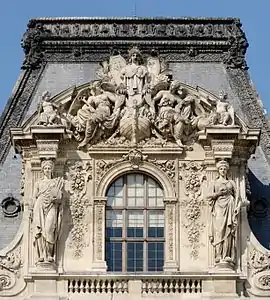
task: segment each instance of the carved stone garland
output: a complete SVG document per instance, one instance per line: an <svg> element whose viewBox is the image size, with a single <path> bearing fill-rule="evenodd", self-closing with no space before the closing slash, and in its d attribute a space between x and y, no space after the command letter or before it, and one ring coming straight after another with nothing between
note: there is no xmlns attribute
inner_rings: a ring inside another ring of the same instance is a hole
<svg viewBox="0 0 270 300"><path fill-rule="evenodd" d="M200 223L201 211L201 205L205 202L201 196L201 184L204 179L206 179L204 172L203 174L204 165L193 161L186 163L180 163L180 169L182 170L182 174L180 177L180 179L184 180L186 193L188 197L182 201L181 205L185 207L185 214L186 222L184 223L184 227L186 230L189 244L191 248L190 256L194 259L198 259L198 249L200 245L200 234L205 226L204 224Z"/></svg>
<svg viewBox="0 0 270 300"><path fill-rule="evenodd" d="M69 247L74 249L73 255L75 259L79 259L83 254L83 248L88 245L85 241L85 236L88 231L87 225L85 221L85 215L86 209L90 204L88 200L85 196L86 195L87 183L92 177L90 173L92 169L91 162L85 162L75 161L77 162L68 161L67 166L69 167L70 193L69 203L72 220L72 230L71 228Z"/></svg>

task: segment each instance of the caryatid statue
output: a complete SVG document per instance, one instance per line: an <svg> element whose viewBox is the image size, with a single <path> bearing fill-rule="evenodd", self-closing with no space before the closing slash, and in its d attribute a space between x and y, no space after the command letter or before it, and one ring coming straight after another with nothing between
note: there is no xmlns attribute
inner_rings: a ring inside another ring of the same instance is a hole
<svg viewBox="0 0 270 300"><path fill-rule="evenodd" d="M238 223L238 217L241 203L240 203L235 183L227 178L227 174L229 169L228 161L222 160L217 163L218 175L217 179L214 182L212 192L208 198L211 208L211 227L210 240L215 250L215 264L225 263L226 264L231 265L235 264L236 254L236 238Z"/></svg>
<svg viewBox="0 0 270 300"><path fill-rule="evenodd" d="M52 263L55 259L56 242L59 236L61 226L63 211L63 200L62 202L64 179L62 178L53 178L52 175L54 164L52 159L42 161L41 165L41 169L43 177L36 183L33 196L33 212L32 219L34 240L33 243L36 250L37 259L36 263L47 262Z"/></svg>

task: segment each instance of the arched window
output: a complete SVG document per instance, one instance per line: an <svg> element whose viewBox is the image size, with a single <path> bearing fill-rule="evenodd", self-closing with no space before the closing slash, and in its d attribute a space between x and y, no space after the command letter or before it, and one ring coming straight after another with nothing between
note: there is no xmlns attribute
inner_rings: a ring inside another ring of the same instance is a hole
<svg viewBox="0 0 270 300"><path fill-rule="evenodd" d="M142 174L133 173L122 176L112 183L107 192L106 221L106 258L108 271L121 272L157 272L163 270L164 258L164 216L163 191L159 184L150 177Z"/></svg>

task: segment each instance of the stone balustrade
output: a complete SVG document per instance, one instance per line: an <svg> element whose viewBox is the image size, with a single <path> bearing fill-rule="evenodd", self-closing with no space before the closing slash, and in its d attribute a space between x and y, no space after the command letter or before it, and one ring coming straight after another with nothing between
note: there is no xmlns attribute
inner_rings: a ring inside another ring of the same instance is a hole
<svg viewBox="0 0 270 300"><path fill-rule="evenodd" d="M133 289L135 284L138 293L142 294L197 294L202 293L202 287L203 279L199 277L178 275L169 276L163 275L152 276L142 275L121 275L117 276L103 275L101 276L77 276L67 278L68 290L68 294L99 294L103 293L108 294L116 293L120 294L129 293L131 289Z"/></svg>

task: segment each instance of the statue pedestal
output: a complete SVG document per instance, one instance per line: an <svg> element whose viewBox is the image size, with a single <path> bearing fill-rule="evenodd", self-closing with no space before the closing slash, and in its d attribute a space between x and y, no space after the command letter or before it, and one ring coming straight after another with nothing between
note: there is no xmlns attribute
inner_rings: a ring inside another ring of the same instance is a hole
<svg viewBox="0 0 270 300"><path fill-rule="evenodd" d="M234 267L235 267L233 263L225 261L220 261L222 262L217 263L213 268L209 270L209 273L213 274L217 273L222 274L234 274L236 273L234 269Z"/></svg>

